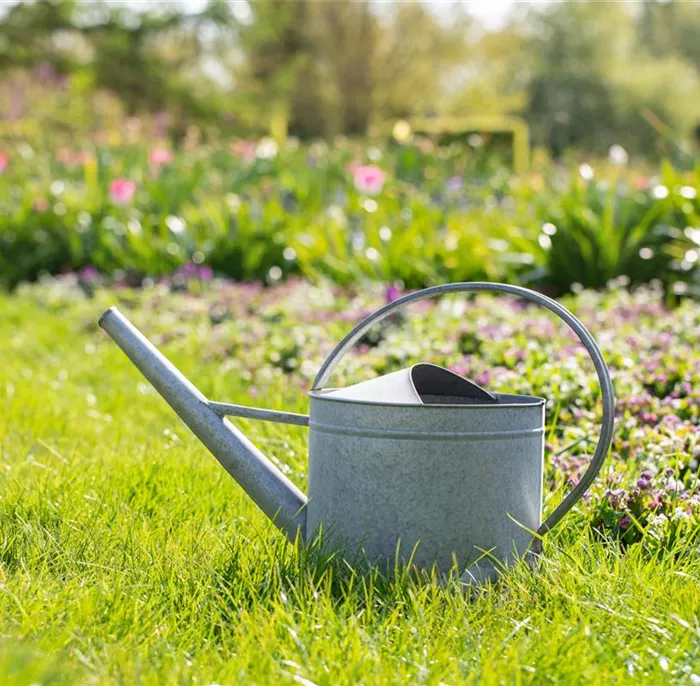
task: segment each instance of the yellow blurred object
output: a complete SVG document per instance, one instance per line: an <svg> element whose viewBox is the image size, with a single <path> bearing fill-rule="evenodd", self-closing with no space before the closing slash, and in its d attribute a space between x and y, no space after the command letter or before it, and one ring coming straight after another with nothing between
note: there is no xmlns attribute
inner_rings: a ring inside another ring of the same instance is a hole
<svg viewBox="0 0 700 686"><path fill-rule="evenodd" d="M407 142L411 140L412 136L412 130L410 125L407 121L403 120L398 120L394 126L393 131L393 135L395 139L399 142Z"/></svg>
<svg viewBox="0 0 700 686"><path fill-rule="evenodd" d="M539 191L544 190L545 186L545 180L542 174L536 173L531 176L530 180L531 186L534 190Z"/></svg>
<svg viewBox="0 0 700 686"><path fill-rule="evenodd" d="M98 184L97 161L93 155L88 155L85 160L83 170L84 178L88 196L97 194L99 189Z"/></svg>
<svg viewBox="0 0 700 686"><path fill-rule="evenodd" d="M283 106L278 106L273 112L270 119L270 135L277 143L280 149L284 148L288 135L288 126L289 120L288 109Z"/></svg>
<svg viewBox="0 0 700 686"><path fill-rule="evenodd" d="M386 133L390 125L392 135L398 140L397 132L421 133L437 135L441 134L473 132L486 133L510 133L512 137L513 167L516 174L523 174L528 171L530 164L529 142L530 138L529 129L525 121L517 117L507 116L473 116L469 117L453 118L449 117L419 118L408 120L402 120L378 126L379 130Z"/></svg>

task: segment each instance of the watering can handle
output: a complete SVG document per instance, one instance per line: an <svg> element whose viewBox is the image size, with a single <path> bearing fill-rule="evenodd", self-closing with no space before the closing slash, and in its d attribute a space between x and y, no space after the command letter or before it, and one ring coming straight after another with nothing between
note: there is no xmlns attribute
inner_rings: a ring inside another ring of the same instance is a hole
<svg viewBox="0 0 700 686"><path fill-rule="evenodd" d="M322 365L313 384L313 390L323 389L340 360L365 334L371 326L411 303L447 293L488 291L511 294L543 306L558 315L575 333L588 352L594 364L602 394L603 414L599 439L588 469L577 484L539 528L538 534L544 534L554 527L569 511L587 490L598 474L610 448L614 427L615 399L609 371L603 356L595 340L581 322L563 306L546 296L526 288L499 283L477 282L462 282L436 286L408 294L384 306L360 322L336 347Z"/></svg>

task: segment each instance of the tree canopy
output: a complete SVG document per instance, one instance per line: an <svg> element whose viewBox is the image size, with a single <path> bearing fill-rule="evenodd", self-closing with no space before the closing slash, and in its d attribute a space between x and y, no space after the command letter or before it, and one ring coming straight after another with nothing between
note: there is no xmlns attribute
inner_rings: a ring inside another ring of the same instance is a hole
<svg viewBox="0 0 700 686"><path fill-rule="evenodd" d="M291 132L304 137L364 133L372 123L407 117L516 114L527 119L535 142L559 153L570 146L601 152L617 141L632 151L659 155L684 146L700 123L700 4L683 2L603 3L588 1L527 6L517 5L508 21L496 30L485 30L459 2L440 15L420 1L386 3L301 0L257 0L247 5L247 12L222 0L211 0L198 12L183 11L183 6L157 2L134 6L72 0L38 0L13 4L0 19L0 71L7 75L53 73L80 83L83 90L112 93L128 114L169 112L172 127L181 132L189 122L212 124L242 135L263 133L275 117L286 124Z"/></svg>

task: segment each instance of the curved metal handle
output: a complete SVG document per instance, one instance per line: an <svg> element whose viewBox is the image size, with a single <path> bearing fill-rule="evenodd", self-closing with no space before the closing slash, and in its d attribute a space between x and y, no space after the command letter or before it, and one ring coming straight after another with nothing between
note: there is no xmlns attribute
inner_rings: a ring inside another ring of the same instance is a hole
<svg viewBox="0 0 700 686"><path fill-rule="evenodd" d="M384 306L360 322L336 347L322 365L313 384L313 391L324 387L340 360L364 335L371 326L411 303L446 293L488 291L512 294L545 307L560 317L575 333L588 352L595 367L602 395L603 413L601 430L596 449L588 469L578 483L540 527L537 533L544 534L556 525L582 496L597 476L607 455L613 437L615 403L613 387L608 368L597 344L586 328L571 312L555 301L537 292L521 287L498 283L478 282L465 282L446 284L432 287L406 295Z"/></svg>

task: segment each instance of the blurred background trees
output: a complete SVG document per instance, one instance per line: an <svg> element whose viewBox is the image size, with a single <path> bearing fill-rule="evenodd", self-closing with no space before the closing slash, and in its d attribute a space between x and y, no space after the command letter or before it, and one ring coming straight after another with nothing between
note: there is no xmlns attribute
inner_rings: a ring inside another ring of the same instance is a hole
<svg viewBox="0 0 700 686"><path fill-rule="evenodd" d="M160 114L170 135L182 138L190 124L243 136L288 132L303 137L364 134L372 123L414 116L519 115L531 126L534 143L550 148L557 156L571 147L599 155L618 142L634 154L677 157L687 155L700 120L700 3L680 2L605 3L591 2L519 4L498 28L488 30L470 16L466 3L447 3L405 2L269 0L233 4L218 0L178 4L159 2L79 2L75 0L39 0L9 4L0 15L0 122L23 121L30 117L71 129L98 127L109 108L127 115Z"/></svg>

